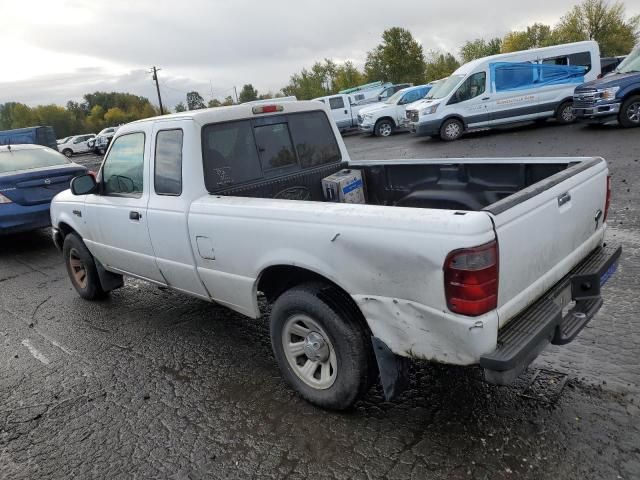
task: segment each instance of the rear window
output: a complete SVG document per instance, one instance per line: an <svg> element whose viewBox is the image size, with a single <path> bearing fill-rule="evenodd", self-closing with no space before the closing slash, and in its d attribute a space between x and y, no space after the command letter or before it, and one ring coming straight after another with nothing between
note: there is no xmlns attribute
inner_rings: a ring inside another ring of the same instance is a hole
<svg viewBox="0 0 640 480"><path fill-rule="evenodd" d="M42 168L55 166L66 165L70 163L63 155L50 149L29 149L25 150L20 150L4 151L0 152L0 174L23 170Z"/></svg>
<svg viewBox="0 0 640 480"><path fill-rule="evenodd" d="M320 111L262 117L254 119L206 125L202 131L204 177L207 190L213 192L224 188L265 178L271 178L303 169L341 161L341 154L331 126L325 113Z"/></svg>

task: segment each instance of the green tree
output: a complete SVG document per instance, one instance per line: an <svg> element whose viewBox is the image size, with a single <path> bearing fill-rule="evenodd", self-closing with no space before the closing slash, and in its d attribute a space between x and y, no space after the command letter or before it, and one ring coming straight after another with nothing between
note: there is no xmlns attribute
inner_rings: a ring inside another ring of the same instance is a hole
<svg viewBox="0 0 640 480"><path fill-rule="evenodd" d="M91 109L89 114L85 120L85 124L90 131L97 132L105 128L105 124L104 117L105 111L103 107L99 105L94 105Z"/></svg>
<svg viewBox="0 0 640 480"><path fill-rule="evenodd" d="M239 96L239 102L244 103L256 100L258 99L258 91L250 84L245 84L241 90Z"/></svg>
<svg viewBox="0 0 640 480"><path fill-rule="evenodd" d="M187 105L188 110L193 110L206 108L203 97L196 91L192 91L187 93L186 97Z"/></svg>
<svg viewBox="0 0 640 480"><path fill-rule="evenodd" d="M104 120L107 125L114 126L122 124L127 122L131 120L127 114L123 110L118 107L111 107L104 115Z"/></svg>
<svg viewBox="0 0 640 480"><path fill-rule="evenodd" d="M335 91L339 91L357 86L365 83L365 79L364 74L359 71L351 61L346 61L345 63L337 67L333 86Z"/></svg>
<svg viewBox="0 0 640 480"><path fill-rule="evenodd" d="M369 81L390 81L396 83L408 82L419 83L423 81L425 73L425 64L422 46L415 40L409 30L398 27L393 27L384 31L382 35L382 42L372 50L368 52L365 65L365 75Z"/></svg>
<svg viewBox="0 0 640 480"><path fill-rule="evenodd" d="M258 97L259 100L271 99L273 98L273 94L270 92L266 92L268 93L260 94Z"/></svg>
<svg viewBox="0 0 640 480"><path fill-rule="evenodd" d="M461 65L451 53L443 53L435 51L429 52L426 64L426 81L429 82L447 77Z"/></svg>
<svg viewBox="0 0 640 480"><path fill-rule="evenodd" d="M502 41L500 38L493 38L487 41L483 39L479 38L474 40L465 42L461 48L460 54L464 64L472 60L500 53L501 49Z"/></svg>
<svg viewBox="0 0 640 480"><path fill-rule="evenodd" d="M183 102L179 102L175 107L175 112L183 112L187 110L187 109L184 103Z"/></svg>
<svg viewBox="0 0 640 480"><path fill-rule="evenodd" d="M326 95L336 91L334 85L338 67L332 60L325 58L323 62L316 62L308 71L305 67L298 73L292 75L288 85L282 89L285 95L295 96L299 99L306 100Z"/></svg>
<svg viewBox="0 0 640 480"><path fill-rule="evenodd" d="M501 51L505 53L530 49L553 45L556 41L554 33L552 29L549 25L538 23L534 23L526 28L524 31L514 31L507 33L503 39Z"/></svg>
<svg viewBox="0 0 640 480"><path fill-rule="evenodd" d="M58 138L65 137L77 133L76 126L76 122L73 113L58 105L51 104L49 105L41 105L32 109L33 114L37 120L36 123L47 126L52 126Z"/></svg>
<svg viewBox="0 0 640 480"><path fill-rule="evenodd" d="M611 5L607 0L585 0L580 4L575 6L566 14L562 17L554 32L557 43L562 43L585 40L596 40L599 44L602 56L621 55L628 53L640 38L640 15L627 18L624 3L617 1Z"/></svg>
<svg viewBox="0 0 640 480"><path fill-rule="evenodd" d="M218 99L214 98L208 102L208 106L209 108L213 108L221 106L222 104ZM176 107L176 112L177 110L177 105Z"/></svg>
<svg viewBox="0 0 640 480"><path fill-rule="evenodd" d="M230 106L234 104L235 103L233 97L228 95L222 103L221 106Z"/></svg>

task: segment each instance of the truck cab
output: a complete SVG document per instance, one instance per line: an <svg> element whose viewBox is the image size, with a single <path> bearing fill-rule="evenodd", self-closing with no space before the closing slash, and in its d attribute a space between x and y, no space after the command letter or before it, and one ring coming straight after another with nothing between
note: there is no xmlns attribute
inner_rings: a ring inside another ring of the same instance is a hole
<svg viewBox="0 0 640 480"><path fill-rule="evenodd" d="M627 128L640 126L640 44L612 73L593 81L585 83L577 87L574 92L574 113L579 120L591 123L605 123L617 120L621 126Z"/></svg>

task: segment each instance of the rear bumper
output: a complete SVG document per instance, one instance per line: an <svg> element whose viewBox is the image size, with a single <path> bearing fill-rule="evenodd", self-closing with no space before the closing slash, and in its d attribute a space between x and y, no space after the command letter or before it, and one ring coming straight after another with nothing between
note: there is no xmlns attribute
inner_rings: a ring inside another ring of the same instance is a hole
<svg viewBox="0 0 640 480"><path fill-rule="evenodd" d="M50 214L50 203L28 206L13 203L9 204L0 205L0 235L5 234L9 234L33 230L46 227L51 225Z"/></svg>
<svg viewBox="0 0 640 480"><path fill-rule="evenodd" d="M549 344L563 345L573 340L599 310L603 302L601 295L601 287L614 273L621 254L621 247L606 246L595 250L536 302L499 330L497 348L492 352L480 356L480 365L484 370L487 382L503 385L511 383L538 355Z"/></svg>

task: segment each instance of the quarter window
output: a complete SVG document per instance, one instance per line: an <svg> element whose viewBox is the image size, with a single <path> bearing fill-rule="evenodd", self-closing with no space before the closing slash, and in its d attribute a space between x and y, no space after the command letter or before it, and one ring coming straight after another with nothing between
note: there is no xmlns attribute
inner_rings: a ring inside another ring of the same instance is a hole
<svg viewBox="0 0 640 480"><path fill-rule="evenodd" d="M159 131L156 136L154 186L156 193L160 195L180 195L182 191L182 158L183 132L180 128L173 130L169 130Z"/></svg>
<svg viewBox="0 0 640 480"><path fill-rule="evenodd" d="M448 103L453 104L469 100L478 96L484 93L486 89L486 72L478 72L467 78L453 95Z"/></svg>
<svg viewBox="0 0 640 480"><path fill-rule="evenodd" d="M143 132L122 135L115 140L105 161L102 172L103 193L106 195L127 196L141 196L143 188L144 150L145 136Z"/></svg>
<svg viewBox="0 0 640 480"><path fill-rule="evenodd" d="M333 97L329 99L329 103L330 107L332 110L345 108L344 107L344 101L342 97Z"/></svg>

